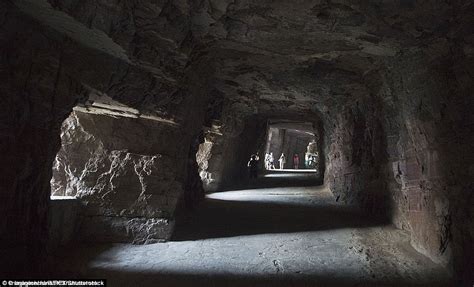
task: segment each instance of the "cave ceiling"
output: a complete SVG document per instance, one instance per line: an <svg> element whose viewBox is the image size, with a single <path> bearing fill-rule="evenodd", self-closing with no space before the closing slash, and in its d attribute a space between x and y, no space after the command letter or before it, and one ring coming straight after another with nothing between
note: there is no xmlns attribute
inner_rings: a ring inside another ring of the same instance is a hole
<svg viewBox="0 0 474 287"><path fill-rule="evenodd" d="M163 118L180 117L179 106L190 96L211 95L211 102L218 102L223 114L239 117L262 113L283 113L287 111L315 111L324 113L354 99L369 95L377 79L374 75L386 59L394 57L405 49L425 46L432 41L456 32L446 30L446 23L453 20L450 11L453 7L440 1L390 0L301 0L295 1L245 0L204 0L200 1L172 0L139 0L131 1L109 0L20 0L12 2L27 17L45 27L44 33L56 34L70 40L86 54L98 50L97 55L85 57L88 61L82 69L98 70L96 57L109 57L112 64L99 66L102 72L111 76L98 84L96 79L84 78L83 83L98 95L102 95L111 108L110 99L143 113L150 113ZM99 103L101 98L96 96L88 104Z"/></svg>

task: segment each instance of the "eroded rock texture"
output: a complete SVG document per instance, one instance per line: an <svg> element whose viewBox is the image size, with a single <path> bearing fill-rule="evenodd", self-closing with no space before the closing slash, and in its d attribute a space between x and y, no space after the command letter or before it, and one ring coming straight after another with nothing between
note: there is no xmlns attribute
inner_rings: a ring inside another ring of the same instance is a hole
<svg viewBox="0 0 474 287"><path fill-rule="evenodd" d="M178 198L182 195L183 187L178 178L184 168L177 163L183 156L179 154L184 148L179 145L169 145L166 141L171 141L179 135L175 127L161 125L152 120L140 119L114 118L78 112L74 112L63 124L61 139L63 143L53 167L52 194L75 196L84 204L79 233L80 239L88 241L110 241L114 242L129 241L136 243L150 242L170 238L173 223L172 217ZM146 139L145 143L137 139Z"/></svg>
<svg viewBox="0 0 474 287"><path fill-rule="evenodd" d="M472 149L473 32L474 8L472 1L349 1L214 1L166 0L160 1L104 1L9 0L0 2L0 90L2 94L0 106L1 165L2 243L17 250L20 269L22 259L31 257L31 267L39 266L47 239L47 218L53 160L60 147L61 124L76 106L98 115L85 115L76 131L84 141L85 157L60 154L58 168L67 184L53 184L55 192L76 193L86 204L83 218L96 221L92 226L117 224L121 239L141 242L165 238L171 218L176 202L189 178L197 175L187 169L200 165L202 174L218 182L242 171L237 169L243 157L258 150L265 121L274 118L310 121L321 127L326 170L325 183L340 200L387 218L399 227L410 231L412 244L422 253L452 269L464 283L471 279L473 242ZM212 156L201 150L203 161L188 162L192 141L203 131L213 133L206 136ZM63 148L76 149L74 144Z"/></svg>
<svg viewBox="0 0 474 287"><path fill-rule="evenodd" d="M387 117L388 151L390 159L391 171L390 191L395 195L395 209L394 221L398 226L408 228L412 233L412 244L419 250L437 262L453 262L472 268L472 263L466 257L458 262L455 258L463 258L463 252L473 250L472 239L473 233L472 208L466 207L473 204L472 183L472 136L472 73L473 61L472 54L466 52L470 49L467 43L462 44L441 39L432 43L430 48L407 53L399 57L398 61L390 63L386 77L389 88L382 92L396 112Z"/></svg>
<svg viewBox="0 0 474 287"><path fill-rule="evenodd" d="M356 101L355 105L345 107L334 120L334 128L327 139L327 152L326 159L327 165L325 182L339 199L351 204L355 204L368 211L382 217L386 215L390 202L384 186L384 180L380 170L386 159L386 152L384 148L384 138L381 120L383 116L376 102L377 98L360 101Z"/></svg>

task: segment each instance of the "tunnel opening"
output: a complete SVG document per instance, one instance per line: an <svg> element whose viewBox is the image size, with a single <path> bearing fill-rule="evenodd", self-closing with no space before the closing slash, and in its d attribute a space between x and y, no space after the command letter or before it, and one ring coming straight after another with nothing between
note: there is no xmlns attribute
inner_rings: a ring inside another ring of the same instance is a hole
<svg viewBox="0 0 474 287"><path fill-rule="evenodd" d="M251 116L233 125L239 126L231 129L219 120L214 120L209 126L204 129L204 137L196 154L200 178L206 193L254 187L288 186L311 185L315 186L322 184L324 180L323 131L321 122L316 115L310 113L303 118L297 115L288 114L279 116L277 112L273 115L260 114ZM249 166L252 157L258 159L256 165L256 179L252 181ZM287 157L284 168L280 170L279 159L282 153ZM273 155L273 163L269 162Z"/></svg>
<svg viewBox="0 0 474 287"><path fill-rule="evenodd" d="M318 142L319 136L319 132L314 130L313 124L306 122L292 122L277 120L273 120L268 123L266 147L265 148L264 168L266 172L273 171L298 172L314 172L318 177L321 173L320 168L321 145Z"/></svg>

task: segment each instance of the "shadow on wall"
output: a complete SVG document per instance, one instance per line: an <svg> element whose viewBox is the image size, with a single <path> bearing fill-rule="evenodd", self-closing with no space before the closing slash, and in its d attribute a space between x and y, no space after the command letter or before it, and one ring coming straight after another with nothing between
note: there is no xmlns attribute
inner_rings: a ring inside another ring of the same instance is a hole
<svg viewBox="0 0 474 287"><path fill-rule="evenodd" d="M186 170L186 178L184 188L184 192L183 196L184 202L184 206L188 209L192 209L196 207L200 201L204 199L205 191L204 193L203 183L200 177L199 170L199 165L197 157L200 147L205 141L204 132L200 132L199 134L195 136L191 144L188 154Z"/></svg>
<svg viewBox="0 0 474 287"><path fill-rule="evenodd" d="M459 286L472 286L474 282L474 230L473 217L474 196L473 189L474 161L472 123L474 123L472 93L473 88L472 73L467 72L474 66L474 58L465 54L462 45L469 50L467 42L460 41L452 45L436 58L419 51L406 54L394 60L391 68L384 76L396 95L389 103L393 104L386 109L394 109L388 122L395 123L388 131L390 162L392 166L390 191L395 199L398 209L394 216L394 222L397 227L411 230L412 245L419 251L433 260L451 268L458 276ZM390 82L392 78L399 78L401 81Z"/></svg>
<svg viewBox="0 0 474 287"><path fill-rule="evenodd" d="M326 161L325 183L335 195L343 202L360 206L361 210L378 217L389 219L393 206L387 189L385 167L388 160L384 130L381 121L380 108L375 108L380 103L374 98L370 98L363 102L357 101L356 105L352 105L343 109L340 114L333 118L332 127L327 129L326 139L327 145L325 149Z"/></svg>

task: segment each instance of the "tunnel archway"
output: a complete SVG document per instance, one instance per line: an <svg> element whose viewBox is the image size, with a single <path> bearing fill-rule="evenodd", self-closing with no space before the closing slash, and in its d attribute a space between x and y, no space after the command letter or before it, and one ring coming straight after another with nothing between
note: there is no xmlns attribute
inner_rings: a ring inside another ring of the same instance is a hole
<svg viewBox="0 0 474 287"><path fill-rule="evenodd" d="M315 129L312 123L306 122L294 122L282 120L270 120L267 125L267 139L265 147L265 155L270 155L270 159L268 163L265 167L266 170L283 170L285 169L295 171L301 170L313 171L319 175L321 174L320 159L322 155L321 142L321 132ZM275 157L285 155L286 160L277 166L275 166Z"/></svg>
<svg viewBox="0 0 474 287"><path fill-rule="evenodd" d="M237 133L232 133L226 132L226 128L219 122L214 122L214 125L205 132L205 140L198 152L199 172L203 181L204 187L207 192L230 189L238 187L244 187L248 181L248 175L247 164L252 153L260 157L259 168L263 175L265 173L264 158L265 154L268 150L268 146L269 128L277 122L281 124L286 123L293 127L299 123L306 123L311 130L315 133L314 138L319 139L319 148L323 154L324 146L324 132L322 122L320 118L317 114L310 112L303 116L297 114L287 113L281 114L277 112L270 114L259 114L250 116L243 120ZM314 186L323 181L324 176L323 172L315 174L313 183ZM321 160L318 163L319 170L324 171L324 156L320 156ZM305 143L305 149L309 143ZM304 160L304 153L302 157Z"/></svg>

